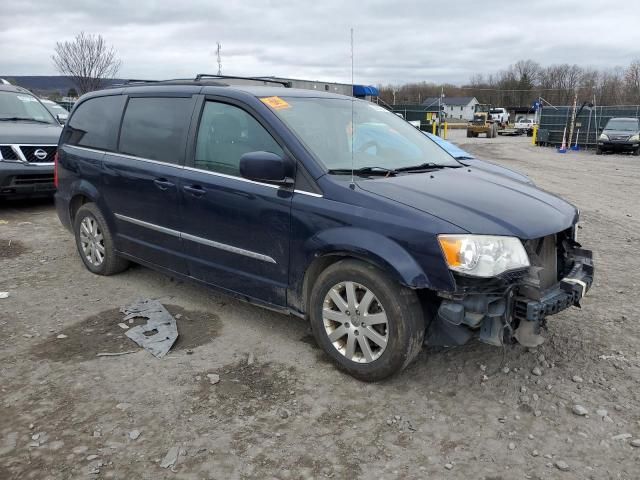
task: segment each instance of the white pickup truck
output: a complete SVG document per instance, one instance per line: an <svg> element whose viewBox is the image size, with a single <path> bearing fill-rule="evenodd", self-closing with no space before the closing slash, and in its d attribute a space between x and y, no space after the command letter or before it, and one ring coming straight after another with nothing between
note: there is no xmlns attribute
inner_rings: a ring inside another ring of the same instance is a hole
<svg viewBox="0 0 640 480"><path fill-rule="evenodd" d="M504 126L508 125L509 121L509 115L508 111L504 108L500 107L495 107L490 110L490 118L496 122Z"/></svg>
<svg viewBox="0 0 640 480"><path fill-rule="evenodd" d="M514 128L520 132L518 133L526 133L528 137L531 136L533 132L534 122L532 119L520 118L515 122Z"/></svg>

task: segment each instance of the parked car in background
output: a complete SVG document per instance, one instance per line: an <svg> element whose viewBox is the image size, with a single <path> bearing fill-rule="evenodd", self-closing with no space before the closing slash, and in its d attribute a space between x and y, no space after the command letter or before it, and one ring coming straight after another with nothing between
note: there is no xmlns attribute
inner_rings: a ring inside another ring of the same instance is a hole
<svg viewBox="0 0 640 480"><path fill-rule="evenodd" d="M339 367L360 380L378 381L400 371L415 359L425 341L431 345L461 345L473 338L498 346L515 341L532 348L544 340L540 333L549 315L578 304L594 280L591 254L574 240L579 211L566 201L526 183L463 164L407 122L376 104L326 92L270 87L232 86L198 77L194 80L162 82L103 90L82 96L65 126L58 147L56 208L61 222L74 234L79 257L89 271L103 276L118 273L133 261L184 279L196 281L255 304L308 319L316 341Z"/></svg>
<svg viewBox="0 0 640 480"><path fill-rule="evenodd" d="M528 137L533 135L533 129L535 122L531 119L524 118L520 118L515 123L514 127L518 132L522 134L526 133Z"/></svg>
<svg viewBox="0 0 640 480"><path fill-rule="evenodd" d="M0 198L34 196L51 196L54 191L54 158L58 141L62 127L40 101L26 89L12 85L0 84Z"/></svg>
<svg viewBox="0 0 640 480"><path fill-rule="evenodd" d="M490 119L491 119L501 124L502 126L506 126L509 122L510 116L508 112L505 108L499 107L495 107L490 109Z"/></svg>
<svg viewBox="0 0 640 480"><path fill-rule="evenodd" d="M631 152L635 155L640 155L640 119L636 118L613 118L609 119L605 127L599 137L596 149L596 154L601 154L606 151L624 151Z"/></svg>
<svg viewBox="0 0 640 480"><path fill-rule="evenodd" d="M58 121L62 125L67 121L69 114L67 110L57 103L51 100L45 99L40 99L41 102Z"/></svg>

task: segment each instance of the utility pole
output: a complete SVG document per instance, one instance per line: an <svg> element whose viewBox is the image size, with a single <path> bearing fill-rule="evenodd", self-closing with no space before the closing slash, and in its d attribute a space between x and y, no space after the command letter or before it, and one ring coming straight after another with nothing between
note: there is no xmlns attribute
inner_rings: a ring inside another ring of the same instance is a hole
<svg viewBox="0 0 640 480"><path fill-rule="evenodd" d="M218 70L217 74L220 75L222 74L222 70L221 51L221 46L220 42L217 42L217 56Z"/></svg>
<svg viewBox="0 0 640 480"><path fill-rule="evenodd" d="M440 94L438 98L438 130L442 129L441 128L443 118L442 111L442 102L444 98L444 95L443 86L441 86L441 90Z"/></svg>

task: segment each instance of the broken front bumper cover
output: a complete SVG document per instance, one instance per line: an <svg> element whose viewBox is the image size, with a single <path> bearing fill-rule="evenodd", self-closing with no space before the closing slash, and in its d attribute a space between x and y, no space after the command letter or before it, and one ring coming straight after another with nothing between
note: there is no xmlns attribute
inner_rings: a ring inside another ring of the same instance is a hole
<svg viewBox="0 0 640 480"><path fill-rule="evenodd" d="M525 282L523 276L516 273L503 276L501 285L498 278L482 288L466 288L453 294L440 293L443 298L426 340L429 345L449 346L462 345L475 335L482 342L498 346L502 345L512 337L524 346L533 347L540 344L545 340L538 334L547 316L555 314L572 306L580 307L580 302L593 283L594 270L591 251L578 248L576 244L570 251L571 269L564 278L551 287L544 290L533 288Z"/></svg>
<svg viewBox="0 0 640 480"><path fill-rule="evenodd" d="M522 296L516 296L514 300L513 311L514 318L524 321L536 322L544 320L547 316L555 314L572 306L580 307L580 301L586 294L592 285L594 270L591 250L575 249L573 253L575 260L573 267L567 276L552 288L543 293L540 299L532 299Z"/></svg>

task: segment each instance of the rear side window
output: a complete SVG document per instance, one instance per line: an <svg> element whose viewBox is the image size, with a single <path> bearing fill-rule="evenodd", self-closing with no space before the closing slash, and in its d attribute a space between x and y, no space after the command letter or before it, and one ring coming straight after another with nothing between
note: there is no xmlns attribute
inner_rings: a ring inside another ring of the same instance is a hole
<svg viewBox="0 0 640 480"><path fill-rule="evenodd" d="M181 164L184 158L185 144L193 107L193 102L191 98L161 97L143 97L141 98L130 98L126 108L121 128L119 150L123 154L175 164Z"/></svg>
<svg viewBox="0 0 640 480"><path fill-rule="evenodd" d="M199 128L194 163L194 167L235 176L239 176L239 166L241 156L246 153L256 151L265 151L284 156L284 152L270 135L253 116L240 108L227 104L210 101L205 104Z"/></svg>
<svg viewBox="0 0 640 480"><path fill-rule="evenodd" d="M75 110L62 133L62 143L67 144L110 151L116 151L117 134L123 107L126 97L119 95L92 98L83 102Z"/></svg>

